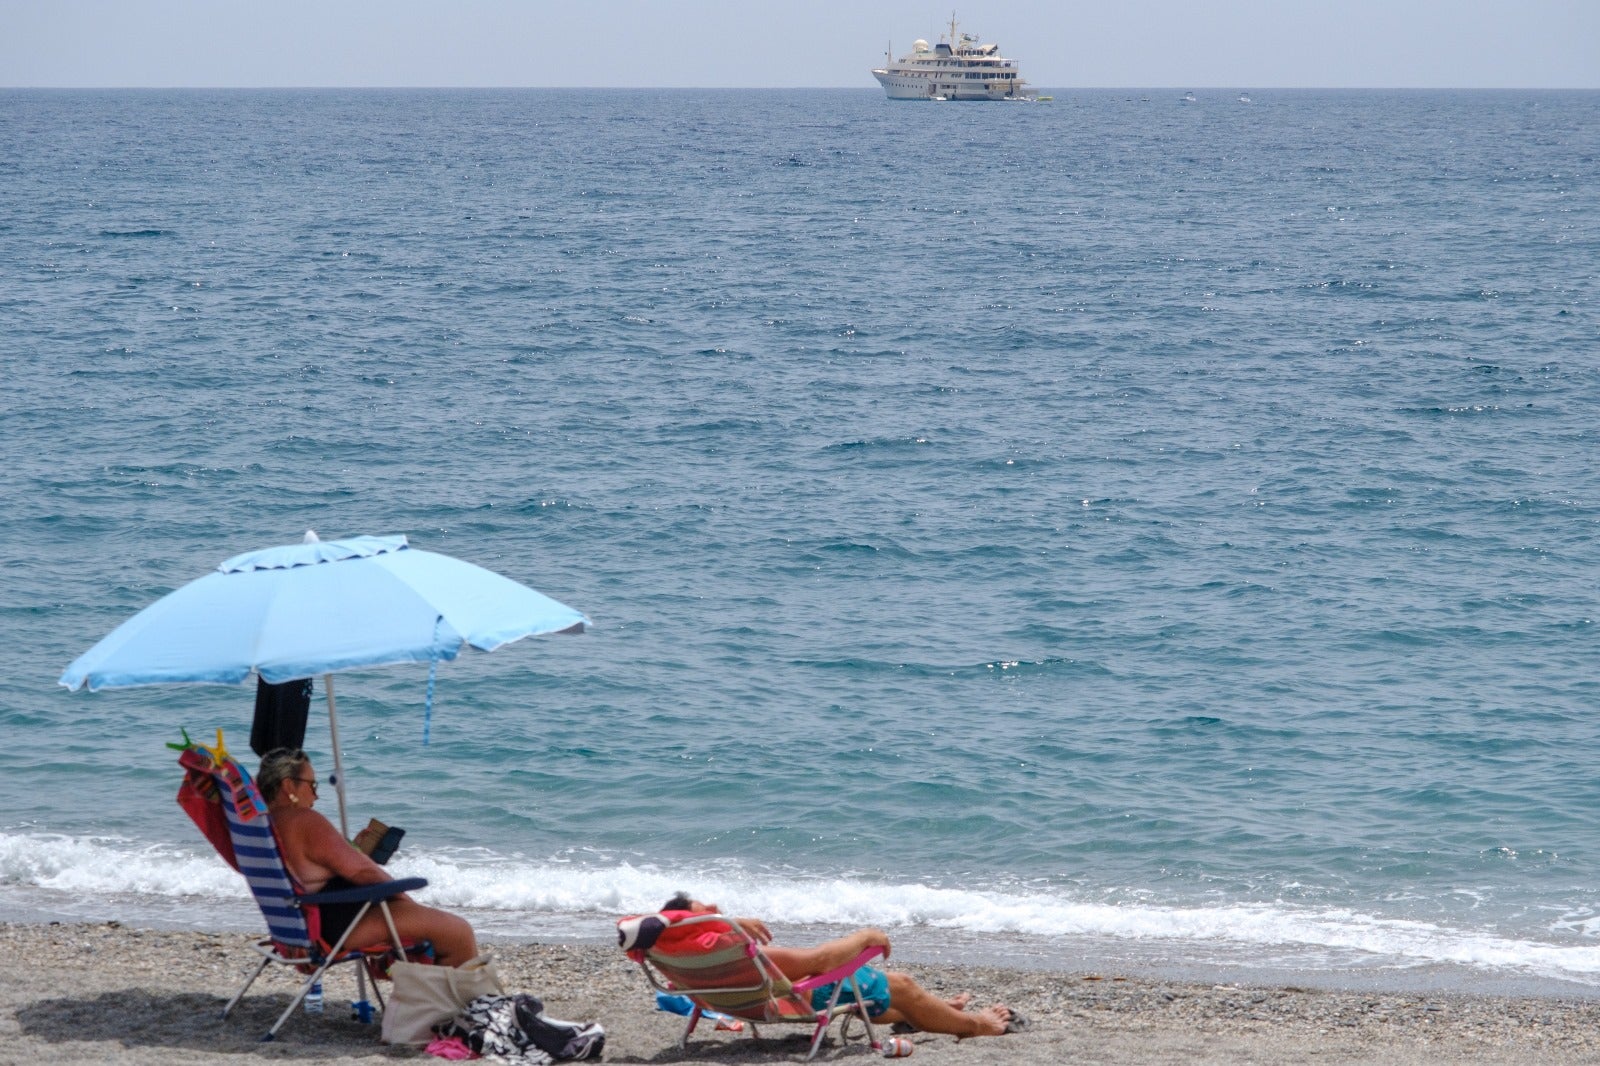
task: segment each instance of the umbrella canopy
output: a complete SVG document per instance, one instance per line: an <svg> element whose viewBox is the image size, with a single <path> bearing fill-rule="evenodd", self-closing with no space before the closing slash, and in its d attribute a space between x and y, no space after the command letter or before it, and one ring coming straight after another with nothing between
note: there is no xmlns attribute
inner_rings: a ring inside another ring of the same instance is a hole
<svg viewBox="0 0 1600 1066"><path fill-rule="evenodd" d="M529 635L581 631L588 621L581 613L501 575L447 556L409 548L405 536L360 537L324 542L308 531L304 542L247 553L225 560L217 570L178 589L135 614L70 664L59 681L71 691L172 683L238 684L253 672L272 683L324 675L341 829L349 835L332 673L353 668L403 662L453 660L465 644L487 651ZM430 668L424 730L426 744L432 704L433 674Z"/></svg>
<svg viewBox="0 0 1600 1066"><path fill-rule="evenodd" d="M529 635L581 630L588 620L579 612L499 574L445 555L410 548L404 535L319 541L310 533L306 543L264 549L229 558L213 572L178 589L128 619L67 667L59 682L71 691L170 683L241 683L253 672L274 683L365 666L454 659L465 644L487 651Z"/></svg>

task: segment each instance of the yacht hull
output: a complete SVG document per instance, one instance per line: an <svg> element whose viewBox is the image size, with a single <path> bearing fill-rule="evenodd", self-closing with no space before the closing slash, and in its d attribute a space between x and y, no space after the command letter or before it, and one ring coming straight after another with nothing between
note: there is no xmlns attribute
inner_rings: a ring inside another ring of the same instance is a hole
<svg viewBox="0 0 1600 1066"><path fill-rule="evenodd" d="M891 100L930 100L940 98L947 100L1006 100L1020 96L1020 79L1008 79L989 82L971 82L964 84L961 79L879 69L872 72Z"/></svg>

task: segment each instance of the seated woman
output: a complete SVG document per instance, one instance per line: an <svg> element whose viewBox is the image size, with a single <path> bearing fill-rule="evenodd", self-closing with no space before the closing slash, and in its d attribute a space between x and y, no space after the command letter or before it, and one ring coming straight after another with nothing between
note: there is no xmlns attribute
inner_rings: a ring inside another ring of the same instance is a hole
<svg viewBox="0 0 1600 1066"><path fill-rule="evenodd" d="M309 758L303 750L280 748L268 752L262 759L255 783L265 799L286 867L305 893L315 893L393 880L384 869L345 840L327 818L313 809L319 787ZM437 964L457 966L478 955L474 932L463 918L419 904L403 893L389 900L389 908L399 935L408 940L431 940ZM327 904L320 906L323 938L334 944L354 918L361 904ZM365 945L388 940L387 928L378 906L373 906L357 923L348 942L353 945Z"/></svg>

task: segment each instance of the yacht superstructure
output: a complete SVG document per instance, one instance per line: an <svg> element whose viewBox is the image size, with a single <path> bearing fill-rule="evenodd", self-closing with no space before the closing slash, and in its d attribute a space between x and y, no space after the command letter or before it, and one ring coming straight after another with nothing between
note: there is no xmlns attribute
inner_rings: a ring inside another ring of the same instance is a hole
<svg viewBox="0 0 1600 1066"><path fill-rule="evenodd" d="M872 71L891 100L1008 100L1030 99L1016 62L1000 56L998 44L983 44L973 35L958 32L955 17L952 13L949 35L930 48L926 40L915 41L911 52L894 62L887 52L885 66Z"/></svg>

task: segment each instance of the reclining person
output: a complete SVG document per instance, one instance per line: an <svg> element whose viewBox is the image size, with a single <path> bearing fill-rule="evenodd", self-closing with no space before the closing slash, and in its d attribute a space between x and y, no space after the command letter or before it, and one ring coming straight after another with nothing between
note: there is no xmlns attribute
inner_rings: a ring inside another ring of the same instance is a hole
<svg viewBox="0 0 1600 1066"><path fill-rule="evenodd" d="M277 748L263 756L255 781L266 803L284 862L303 892L314 893L393 881L386 870L346 841L327 818L313 809L319 788L309 757L300 749ZM463 918L419 904L403 893L387 901L397 931L404 940L431 940L438 965L457 966L478 955L474 932ZM322 937L330 944L336 943L353 921L362 904L321 904ZM374 904L355 926L347 943L363 946L387 940L389 934L380 909Z"/></svg>
<svg viewBox="0 0 1600 1066"><path fill-rule="evenodd" d="M873 1023L906 1023L921 1031L954 1035L958 1038L1001 1035L1020 1026L1021 1020L1009 1007L997 1005L969 1013L966 1009L972 997L966 993L949 999L938 998L904 972L882 971L866 965L855 975L869 1015ZM772 944L772 935L762 920L742 917L733 919L763 947L764 955L791 981L799 981L847 964L868 947L883 946L885 959L889 958L890 940L882 930L870 927L812 948L784 948ZM718 907L679 894L665 904L660 915L668 923L699 914L720 914ZM834 985L828 984L812 990L812 1008L820 1011L832 996ZM846 982L840 1002L852 1001L851 986Z"/></svg>

